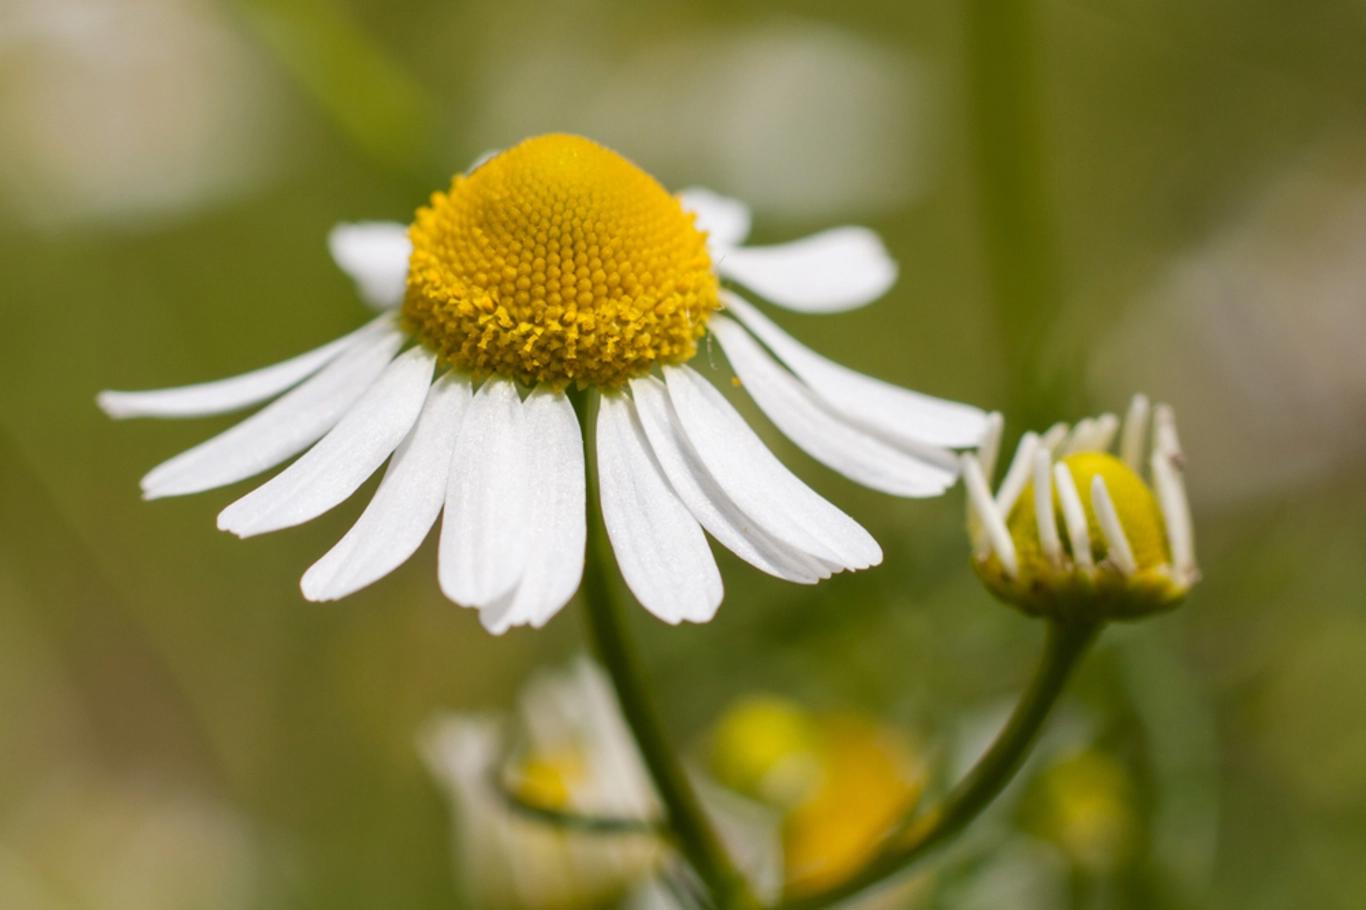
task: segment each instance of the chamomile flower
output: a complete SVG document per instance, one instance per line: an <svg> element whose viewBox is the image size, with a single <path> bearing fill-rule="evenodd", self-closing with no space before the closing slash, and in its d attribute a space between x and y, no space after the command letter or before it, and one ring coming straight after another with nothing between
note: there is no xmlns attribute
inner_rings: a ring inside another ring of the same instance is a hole
<svg viewBox="0 0 1366 910"><path fill-rule="evenodd" d="M245 537L303 523L335 507L389 461L375 496L351 530L303 576L303 594L314 601L341 598L381 578L409 558L441 517L438 581L450 600L476 609L490 631L545 623L573 596L582 575L586 534L585 438L568 392L576 388L599 400L593 435L604 523L623 576L640 603L665 622L707 621L722 599L722 582L703 530L759 570L802 584L878 564L882 551L866 530L784 468L716 388L689 365L704 337L715 338L744 387L783 433L818 460L864 485L902 497L934 496L955 483L958 461L950 449L979 443L986 415L972 407L928 397L851 371L808 349L722 280L742 285L781 307L809 313L837 312L866 304L890 288L897 271L875 234L848 226L779 246L743 246L750 218L744 204L697 189L672 195L634 163L584 138L556 134L537 137L482 160L419 210L412 225L370 223L339 226L329 238L333 256L381 315L349 335L277 365L217 382L152 392L104 392L98 402L112 416L194 417L271 403L227 431L153 469L141 482L147 499L198 492L244 480L300 455L291 465L219 514L219 527Z"/></svg>
<svg viewBox="0 0 1366 910"><path fill-rule="evenodd" d="M523 687L513 715L446 713L427 722L418 742L428 769L451 799L455 832L455 860L475 907L604 907L627 895L657 894L659 906L676 907L665 882L688 881L660 831L653 826L664 814L604 671L585 657L563 668L540 672ZM763 807L695 776L705 805L723 840L756 889L775 896L782 873L777 819ZM581 819L609 820L616 827L591 830L532 814L532 810Z"/></svg>
<svg viewBox="0 0 1366 910"><path fill-rule="evenodd" d="M963 455L974 566L992 592L1029 613L1064 620L1090 621L1138 617L1177 606L1200 577L1195 560L1192 523L1183 478L1184 461L1171 408L1161 403L1152 408L1144 395L1135 396L1123 421L1111 413L1082 420L1073 427L1058 423L1043 434L1025 433L995 495L987 483L994 469L1001 433L1000 415L993 415L987 437L976 453ZM1151 422L1152 444L1146 459L1143 450Z"/></svg>

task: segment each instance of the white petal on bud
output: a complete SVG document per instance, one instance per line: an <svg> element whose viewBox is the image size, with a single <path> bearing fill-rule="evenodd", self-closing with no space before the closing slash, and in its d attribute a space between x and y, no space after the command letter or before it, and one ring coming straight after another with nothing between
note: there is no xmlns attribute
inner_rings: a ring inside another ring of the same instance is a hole
<svg viewBox="0 0 1366 910"><path fill-rule="evenodd" d="M1028 479L1032 464L1033 454L1037 447L1039 439L1036 433L1031 431L1024 434L1021 440L996 496L996 506L1002 515L1008 516L1025 484Z"/></svg>
<svg viewBox="0 0 1366 910"><path fill-rule="evenodd" d="M1172 558L1173 573L1180 583L1192 584L1198 576L1195 559L1192 521L1178 454L1168 453L1159 450L1154 452L1151 461L1152 475L1164 522Z"/></svg>
<svg viewBox="0 0 1366 910"><path fill-rule="evenodd" d="M979 462L973 454L964 454L962 458L964 483L967 490L969 502L984 531L991 550L995 552L1008 576L1015 577L1018 572L1018 561L1016 551L1005 522L1004 513L1000 511L992 498Z"/></svg>
<svg viewBox="0 0 1366 910"><path fill-rule="evenodd" d="M1039 447L1034 453L1033 478L1036 517L1041 547L1046 557L1054 567L1061 567L1063 559L1063 549L1056 525L1050 469L1051 459L1047 451Z"/></svg>
<svg viewBox="0 0 1366 910"><path fill-rule="evenodd" d="M1154 451L1170 456L1178 468L1184 464L1184 457L1176 430L1173 409L1168 405L1159 403L1154 408Z"/></svg>
<svg viewBox="0 0 1366 910"><path fill-rule="evenodd" d="M1058 422L1053 425L1040 437L1039 444L1044 448L1049 451L1050 455L1057 455L1059 446L1067 435L1069 427L1065 422Z"/></svg>
<svg viewBox="0 0 1366 910"><path fill-rule="evenodd" d="M1064 441L1059 446L1058 453L1061 458L1070 455L1088 448L1087 443L1094 429L1095 422L1093 418L1087 417L1076 423Z"/></svg>
<svg viewBox="0 0 1366 910"><path fill-rule="evenodd" d="M1096 418L1093 432L1089 441L1088 449L1092 451L1108 452L1112 446L1120 424L1119 418L1111 413L1105 413Z"/></svg>
<svg viewBox="0 0 1366 910"><path fill-rule="evenodd" d="M1003 417L1000 412L991 412L987 417L987 425L978 448L977 455L984 475L989 481L995 472L1003 429Z"/></svg>
<svg viewBox="0 0 1366 910"><path fill-rule="evenodd" d="M1135 556L1103 477L1098 474L1093 477L1091 496L1091 503L1106 541L1108 558L1123 575L1132 576L1137 572L1138 567Z"/></svg>
<svg viewBox="0 0 1366 910"><path fill-rule="evenodd" d="M1070 470L1065 463L1059 462L1053 466L1054 477L1069 539L1073 560L1078 567L1089 569L1094 566L1091 550L1086 515Z"/></svg>
<svg viewBox="0 0 1366 910"><path fill-rule="evenodd" d="M1142 465L1142 455L1150 408L1149 400L1142 394L1136 394L1132 399L1124 420L1120 444L1120 454L1125 463L1137 473L1141 473Z"/></svg>

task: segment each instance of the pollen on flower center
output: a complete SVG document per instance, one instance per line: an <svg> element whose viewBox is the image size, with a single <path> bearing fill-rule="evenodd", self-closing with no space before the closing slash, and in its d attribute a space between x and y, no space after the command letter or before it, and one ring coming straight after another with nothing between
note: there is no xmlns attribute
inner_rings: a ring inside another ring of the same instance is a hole
<svg viewBox="0 0 1366 910"><path fill-rule="evenodd" d="M694 218L657 181L620 155L581 137L553 134L529 139L489 160L469 174L457 176L448 192L434 194L409 229L412 247L403 314L419 338L453 365L477 376L496 375L528 383L615 387L659 364L683 362L692 356L709 316L718 306L718 286L703 233L694 227Z"/></svg>

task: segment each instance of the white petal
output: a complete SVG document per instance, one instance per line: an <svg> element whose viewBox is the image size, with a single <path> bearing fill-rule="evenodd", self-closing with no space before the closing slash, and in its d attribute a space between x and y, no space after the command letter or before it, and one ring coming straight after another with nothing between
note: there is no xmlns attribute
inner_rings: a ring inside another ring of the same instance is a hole
<svg viewBox="0 0 1366 910"><path fill-rule="evenodd" d="M1117 511L1104 480L1099 473L1092 477L1091 505L1107 545L1107 554L1110 560L1121 573L1127 576L1135 574L1138 568L1132 548L1128 540Z"/></svg>
<svg viewBox="0 0 1366 910"><path fill-rule="evenodd" d="M741 247L730 250L717 264L718 271L725 277L744 285L766 299L792 310L811 313L831 313L845 311L866 305L884 294L896 280L897 268L876 233L861 227L838 227L792 242L770 246Z"/></svg>
<svg viewBox="0 0 1366 910"><path fill-rule="evenodd" d="M403 334L386 324L384 329L361 340L312 377L260 411L213 438L161 464L146 475L141 483L145 499L199 492L233 483L274 467L309 446L331 429L383 370L404 341Z"/></svg>
<svg viewBox="0 0 1366 910"><path fill-rule="evenodd" d="M469 380L449 372L432 385L416 425L396 451L380 484L364 512L343 538L305 573L300 586L306 598L316 601L339 599L373 583L403 564L418 548L434 524L444 502L456 435L472 394Z"/></svg>
<svg viewBox="0 0 1366 910"><path fill-rule="evenodd" d="M705 622L713 616L723 596L721 577L699 524L669 486L653 456L630 400L620 395L602 395L597 425L597 466L604 523L619 566L628 587L643 606L660 619L673 624L686 620Z"/></svg>
<svg viewBox="0 0 1366 910"><path fill-rule="evenodd" d="M705 529L731 552L762 571L790 581L807 584L829 577L833 566L776 540L754 524L719 486L687 440L662 382L653 376L631 381L636 410L651 447L671 487Z"/></svg>
<svg viewBox="0 0 1366 910"><path fill-rule="evenodd" d="M669 394L687 438L703 463L721 487L750 519L780 541L846 569L861 569L880 563L883 553L874 539L856 522L817 494L783 466L720 393L696 372L685 366L664 368Z"/></svg>
<svg viewBox="0 0 1366 910"><path fill-rule="evenodd" d="M436 358L422 347L414 347L392 361L336 426L299 459L269 481L226 507L218 516L218 528L245 537L294 526L313 519L344 501L388 458L416 422L431 383Z"/></svg>
<svg viewBox="0 0 1366 910"><path fill-rule="evenodd" d="M1006 524L1004 515L998 508L990 493L987 481L979 463L974 455L967 453L962 456L964 484L967 491L970 508L978 520L984 535L978 542L977 554L982 558L994 551L1008 576L1013 577L1018 573L1018 562L1016 550Z"/></svg>
<svg viewBox="0 0 1366 910"><path fill-rule="evenodd" d="M1129 467L1136 472L1141 472L1143 462L1142 455L1150 410L1149 400L1143 394L1136 394L1132 399L1124 420L1120 438L1120 453L1122 458Z"/></svg>
<svg viewBox="0 0 1366 910"><path fill-rule="evenodd" d="M385 315L350 334L288 360L243 374L214 381L180 387L145 391L101 391L97 397L98 406L109 416L115 418L148 417L171 418L207 416L230 412L265 401L283 392L319 370L365 336L375 334L379 322L388 323L390 317Z"/></svg>
<svg viewBox="0 0 1366 910"><path fill-rule="evenodd" d="M791 337L749 303L733 293L723 292L722 297L729 310L819 396L843 414L872 430L897 440L950 447L973 446L979 442L987 428L986 414L975 407L932 397L893 385L846 368L818 354Z"/></svg>
<svg viewBox="0 0 1366 910"><path fill-rule="evenodd" d="M682 208L697 215L695 226L708 234L708 245L714 256L728 254L731 249L744 241L750 232L751 218L748 206L739 200L721 195L702 187L690 187L677 193Z"/></svg>
<svg viewBox="0 0 1366 910"><path fill-rule="evenodd" d="M978 447L977 456L984 475L989 480L994 475L999 454L1001 440L1003 432L1003 415L999 412L992 412L987 415L987 427Z"/></svg>
<svg viewBox="0 0 1366 910"><path fill-rule="evenodd" d="M950 452L921 445L912 453L897 448L833 414L798 378L776 363L744 329L724 316L715 316L709 326L751 397L783 433L818 461L861 484L888 494L910 497L939 496L956 481L956 459Z"/></svg>
<svg viewBox="0 0 1366 910"><path fill-rule="evenodd" d="M522 540L526 553L526 569L514 592L495 605L480 611L481 620L489 631L500 634L511 626L529 623L541 627L572 598L579 585L584 567L586 535L585 470L582 432L572 405L564 393L538 389L523 404L530 447L530 465L525 479L532 505Z"/></svg>
<svg viewBox="0 0 1366 910"><path fill-rule="evenodd" d="M394 222L339 223L328 234L328 247L337 265L356 282L358 293L365 302L374 307L384 309L396 307L403 299L411 249L406 225Z"/></svg>
<svg viewBox="0 0 1366 910"><path fill-rule="evenodd" d="M1036 447L1033 453L1033 491L1036 522L1041 548L1045 556L1053 566L1058 567L1062 564L1063 550L1056 523L1051 474L1051 459L1049 451L1041 447Z"/></svg>
<svg viewBox="0 0 1366 910"><path fill-rule="evenodd" d="M1038 438L1038 444L1055 457L1060 454L1059 450L1069 431L1069 426L1065 422L1059 421L1054 424Z"/></svg>
<svg viewBox="0 0 1366 910"><path fill-rule="evenodd" d="M483 608L494 604L520 581L526 564L526 553L522 540L529 518L531 504L527 494L528 467L533 440L528 437L523 405L513 382L491 378L475 394L460 428L453 456L439 546L439 580L445 596L462 605Z"/></svg>
<svg viewBox="0 0 1366 910"><path fill-rule="evenodd" d="M1063 514L1065 527L1068 533L1072 558L1075 564L1082 568L1091 568L1094 564L1091 548L1086 514L1071 472L1066 463L1058 462L1053 465L1054 480Z"/></svg>
<svg viewBox="0 0 1366 910"><path fill-rule="evenodd" d="M1029 479L1035 454L1040 445L1038 435L1029 430L1022 437L996 495L997 508L1006 516L1010 514L1019 496Z"/></svg>

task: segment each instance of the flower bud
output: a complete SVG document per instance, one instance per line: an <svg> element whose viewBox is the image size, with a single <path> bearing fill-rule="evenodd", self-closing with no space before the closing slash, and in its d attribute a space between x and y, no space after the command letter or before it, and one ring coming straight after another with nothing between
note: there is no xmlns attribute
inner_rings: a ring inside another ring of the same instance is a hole
<svg viewBox="0 0 1366 910"><path fill-rule="evenodd" d="M994 496L986 479L993 470L1002 422L995 415L987 438L976 453L964 455L964 480L968 491L974 568L994 595L1028 613L1063 621L1091 622L1139 617L1176 607L1198 579L1189 510L1182 477L1183 460L1171 411L1165 404L1153 408L1152 442L1145 473L1142 455L1149 422L1149 405L1145 397L1136 395L1123 424L1112 414L1082 421L1072 428L1060 423L1042 435L1026 432ZM1118 434L1117 452L1110 451Z"/></svg>

